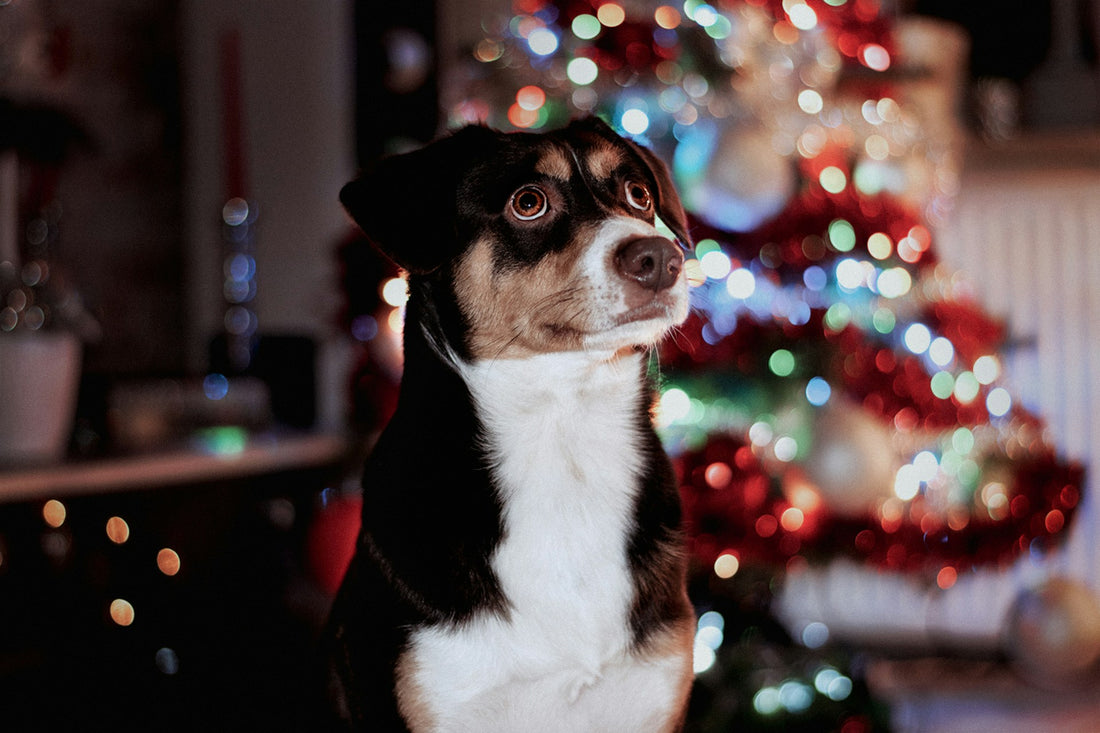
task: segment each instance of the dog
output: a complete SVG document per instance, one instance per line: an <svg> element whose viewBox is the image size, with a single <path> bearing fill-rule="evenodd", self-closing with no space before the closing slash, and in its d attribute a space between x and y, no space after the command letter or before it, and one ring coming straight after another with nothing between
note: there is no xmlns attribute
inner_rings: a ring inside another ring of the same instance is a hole
<svg viewBox="0 0 1100 733"><path fill-rule="evenodd" d="M599 119L589 117L549 133L501 132L471 125L411 153L391 157L341 190L341 202L372 243L408 273L403 379L396 409L364 468L362 526L353 558L330 612L328 632L335 699L351 729L376 731L657 732L681 729L692 682L694 614L687 596L677 483L650 420L655 395L646 352L688 316L685 250L691 247L685 215L666 168L651 151L621 137Z"/></svg>

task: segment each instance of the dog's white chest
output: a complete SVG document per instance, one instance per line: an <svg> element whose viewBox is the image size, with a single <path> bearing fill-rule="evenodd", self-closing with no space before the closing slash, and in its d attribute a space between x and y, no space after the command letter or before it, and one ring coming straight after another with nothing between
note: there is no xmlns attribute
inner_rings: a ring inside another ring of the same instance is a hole
<svg viewBox="0 0 1100 733"><path fill-rule="evenodd" d="M526 370L521 362L506 365L515 375L505 374L499 364L483 367L485 391L475 386L475 399L486 427L504 508L504 537L492 564L518 617L546 625L557 649L570 648L575 656L605 657L609 647L625 643L614 630L621 627L632 586L626 566L625 543L636 497L639 455L635 424L640 386L634 359L624 374L622 364L577 367L575 355L539 358L541 369Z"/></svg>
<svg viewBox="0 0 1100 733"><path fill-rule="evenodd" d="M504 510L504 536L491 562L511 608L507 617L486 614L456 628L437 627L413 633L406 661L442 730L507 730L522 715L521 730L540 730L537 715L551 716L545 730L560 730L564 710L593 721L585 706L605 706L615 697L645 709L646 705L634 695L652 686L631 675L629 611L634 595L625 552L638 486L640 456L636 424L640 395L638 358L597 365L586 355L550 355L528 360L475 365L465 373L483 423ZM640 685L642 689L626 695L618 687Z"/></svg>

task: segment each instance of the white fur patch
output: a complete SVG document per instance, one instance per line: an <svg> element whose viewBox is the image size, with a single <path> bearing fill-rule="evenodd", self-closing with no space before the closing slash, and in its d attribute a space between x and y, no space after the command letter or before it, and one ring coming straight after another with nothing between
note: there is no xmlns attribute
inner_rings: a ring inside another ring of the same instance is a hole
<svg viewBox="0 0 1100 733"><path fill-rule="evenodd" d="M638 486L639 456L636 424L641 385L641 354L573 352L458 366L471 389L478 413L487 430L486 440L504 509L504 535L492 561L511 609L506 617L486 613L456 627L439 626L413 632L406 658L436 731L608 731L640 732L661 730L677 704L683 665L681 654L639 661L632 656L629 616L633 590L625 550Z"/></svg>
<svg viewBox="0 0 1100 733"><path fill-rule="evenodd" d="M626 290L628 283L617 273L614 255L618 247L631 238L660 236L660 232L653 226L637 218L621 216L606 220L585 250L579 267L588 282L587 296L589 317L584 347L592 350L620 348L625 345L654 345L667 333L670 326L682 323L688 314L688 297L685 271L681 271L678 282L672 287L654 295L653 303L657 308L650 317L629 321L630 309L627 303Z"/></svg>

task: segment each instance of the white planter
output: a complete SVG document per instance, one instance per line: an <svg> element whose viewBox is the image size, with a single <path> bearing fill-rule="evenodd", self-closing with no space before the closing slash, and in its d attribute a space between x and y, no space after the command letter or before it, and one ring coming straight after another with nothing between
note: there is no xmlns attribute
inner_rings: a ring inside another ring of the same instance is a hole
<svg viewBox="0 0 1100 733"><path fill-rule="evenodd" d="M0 464L57 461L64 457L73 422L81 365L81 344L75 336L62 332L39 332L35 333L0 333Z"/></svg>

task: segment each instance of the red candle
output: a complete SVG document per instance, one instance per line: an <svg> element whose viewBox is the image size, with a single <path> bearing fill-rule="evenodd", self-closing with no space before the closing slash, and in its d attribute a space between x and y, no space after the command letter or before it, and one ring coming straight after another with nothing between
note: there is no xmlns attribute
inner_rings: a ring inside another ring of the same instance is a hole
<svg viewBox="0 0 1100 733"><path fill-rule="evenodd" d="M223 147L226 199L237 197L247 200L247 172L245 152L241 68L241 40L239 30L233 29L222 32L220 40L220 56Z"/></svg>

